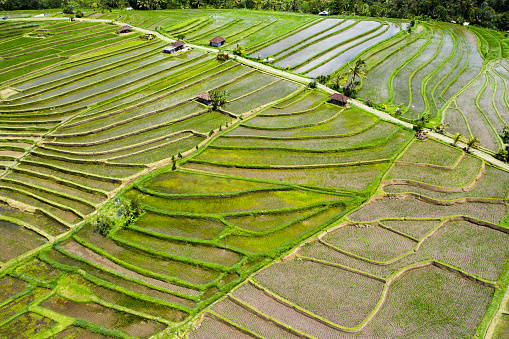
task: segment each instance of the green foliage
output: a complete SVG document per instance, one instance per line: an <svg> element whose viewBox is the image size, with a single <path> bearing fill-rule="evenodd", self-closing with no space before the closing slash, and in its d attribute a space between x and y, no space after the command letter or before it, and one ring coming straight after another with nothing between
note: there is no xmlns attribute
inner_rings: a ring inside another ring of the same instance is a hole
<svg viewBox="0 0 509 339"><path fill-rule="evenodd" d="M509 126L504 126L502 132L502 134L500 136L502 139L504 143L509 143Z"/></svg>
<svg viewBox="0 0 509 339"><path fill-rule="evenodd" d="M315 79L313 79L308 85L309 88L313 89L317 87L317 80Z"/></svg>
<svg viewBox="0 0 509 339"><path fill-rule="evenodd" d="M229 94L228 90L214 90L210 95L212 102L213 109L216 110L220 107L224 106L227 102L229 99Z"/></svg>
<svg viewBox="0 0 509 339"><path fill-rule="evenodd" d="M475 148L479 146L480 145L480 141L477 137L471 136L470 137L466 142L466 147L465 151L469 152L470 148Z"/></svg>
<svg viewBox="0 0 509 339"><path fill-rule="evenodd" d="M245 48L242 46L238 44L237 44L236 48L233 51L234 54L240 56L242 56L245 52Z"/></svg>
<svg viewBox="0 0 509 339"><path fill-rule="evenodd" d="M113 226L113 220L109 217L105 215L100 215L93 223L93 232L98 233L103 236L106 237L108 236Z"/></svg>
<svg viewBox="0 0 509 339"><path fill-rule="evenodd" d="M360 81L361 78L365 78L367 73L367 65L364 59L359 58L355 63L349 70L347 76L347 85L343 88L344 94L350 97L355 97L357 89L361 82ZM359 80L356 79L359 78Z"/></svg>
<svg viewBox="0 0 509 339"><path fill-rule="evenodd" d="M497 153L496 152L495 158L502 161L507 162L508 158L508 153L505 147L501 147Z"/></svg>
<svg viewBox="0 0 509 339"><path fill-rule="evenodd" d="M444 134L447 129L449 126L449 124L444 124L440 123L439 125L434 128L434 131L437 133Z"/></svg>
<svg viewBox="0 0 509 339"><path fill-rule="evenodd" d="M457 143L461 141L463 139L463 135L459 133L457 133L452 137L453 143L453 145L457 145Z"/></svg>

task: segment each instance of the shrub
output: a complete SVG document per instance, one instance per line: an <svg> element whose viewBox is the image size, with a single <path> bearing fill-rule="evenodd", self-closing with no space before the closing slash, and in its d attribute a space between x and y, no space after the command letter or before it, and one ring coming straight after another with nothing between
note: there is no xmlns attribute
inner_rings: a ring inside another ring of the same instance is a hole
<svg viewBox="0 0 509 339"><path fill-rule="evenodd" d="M103 236L107 237L112 228L113 220L105 215L101 215L96 219L94 223L93 228L94 233L98 233Z"/></svg>
<svg viewBox="0 0 509 339"><path fill-rule="evenodd" d="M508 152L505 147L501 147L499 151L495 154L495 158L502 161L506 162L508 159Z"/></svg>
<svg viewBox="0 0 509 339"><path fill-rule="evenodd" d="M314 79L308 84L308 87L313 89L317 87L317 81L318 80Z"/></svg>
<svg viewBox="0 0 509 339"><path fill-rule="evenodd" d="M66 14L74 14L73 7L69 5L67 5L63 7L63 13Z"/></svg>
<svg viewBox="0 0 509 339"><path fill-rule="evenodd" d="M504 126L502 132L502 134L500 135L502 139L505 143L508 143L509 141L509 126Z"/></svg>
<svg viewBox="0 0 509 339"><path fill-rule="evenodd" d="M76 18L83 18L84 15L83 12L79 11L77 11L75 15Z"/></svg>
<svg viewBox="0 0 509 339"><path fill-rule="evenodd" d="M245 53L245 49L244 47L239 45L240 44L237 44L236 49L233 50L233 53L236 55L241 56Z"/></svg>

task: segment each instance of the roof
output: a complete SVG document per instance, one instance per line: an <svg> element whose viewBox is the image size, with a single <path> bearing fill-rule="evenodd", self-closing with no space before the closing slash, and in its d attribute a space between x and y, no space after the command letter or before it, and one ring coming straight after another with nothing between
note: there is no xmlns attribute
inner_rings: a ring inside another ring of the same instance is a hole
<svg viewBox="0 0 509 339"><path fill-rule="evenodd" d="M210 95L207 93L204 92L199 94L198 93L197 98L204 100L210 101L211 99Z"/></svg>
<svg viewBox="0 0 509 339"><path fill-rule="evenodd" d="M171 46L176 48L177 47L183 46L185 45L184 42L180 41L175 41L177 42L172 43Z"/></svg>
<svg viewBox="0 0 509 339"><path fill-rule="evenodd" d="M216 36L216 37L210 40L210 42L215 43L220 43L224 41L226 41L226 39L219 36Z"/></svg>
<svg viewBox="0 0 509 339"><path fill-rule="evenodd" d="M121 28L122 32L124 30L132 30L132 27L127 25L123 26Z"/></svg>
<svg viewBox="0 0 509 339"><path fill-rule="evenodd" d="M341 102L347 102L349 99L350 98L342 94L337 93L333 93L329 98L329 99L334 100Z"/></svg>

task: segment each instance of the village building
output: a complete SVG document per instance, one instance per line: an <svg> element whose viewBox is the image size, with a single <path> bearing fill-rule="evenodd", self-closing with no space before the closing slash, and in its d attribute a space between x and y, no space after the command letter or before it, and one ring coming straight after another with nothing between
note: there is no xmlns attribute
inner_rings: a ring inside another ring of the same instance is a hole
<svg viewBox="0 0 509 339"><path fill-rule="evenodd" d="M226 39L219 36L216 36L216 37L210 40L210 45L214 47L219 47L224 45L226 41Z"/></svg>
<svg viewBox="0 0 509 339"><path fill-rule="evenodd" d="M347 106L347 103L349 99L350 98L342 94L336 93L334 93L329 97L330 101L330 103L342 106Z"/></svg>
<svg viewBox="0 0 509 339"><path fill-rule="evenodd" d="M163 49L163 53L171 54L183 49L185 46L184 42L180 41L177 41L172 44L171 45L164 48Z"/></svg>
<svg viewBox="0 0 509 339"><path fill-rule="evenodd" d="M132 32L133 28L131 26L125 25L126 26L122 26L120 29L119 33L127 33Z"/></svg>
<svg viewBox="0 0 509 339"><path fill-rule="evenodd" d="M328 16L329 15L328 11L323 11L318 14L320 16Z"/></svg>
<svg viewBox="0 0 509 339"><path fill-rule="evenodd" d="M212 105L213 101L211 99L210 95L207 93L204 92L197 95L197 100L202 103L206 105Z"/></svg>
<svg viewBox="0 0 509 339"><path fill-rule="evenodd" d="M181 50L185 48L185 43L181 41L177 41L175 42L170 46L174 47L176 51L177 51Z"/></svg>

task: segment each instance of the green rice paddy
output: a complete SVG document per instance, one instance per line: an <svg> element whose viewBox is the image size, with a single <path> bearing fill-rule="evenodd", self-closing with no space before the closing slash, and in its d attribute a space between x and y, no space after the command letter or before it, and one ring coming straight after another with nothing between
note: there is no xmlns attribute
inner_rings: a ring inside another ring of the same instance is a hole
<svg viewBox="0 0 509 339"><path fill-rule="evenodd" d="M292 13L233 10L117 11L87 14L89 21L33 20L0 22L0 338L9 338L367 338L466 338L503 337L507 330L507 304L509 225L509 175L503 165L433 138L418 141L409 127L358 107L354 100L345 108L328 102L330 92L305 85L316 75L342 75L361 56L369 69L358 96L394 115L395 107L402 107L401 120L416 121L425 112L431 116L427 124L450 123L447 132L479 137L487 155L502 146L501 132L507 121L508 48L505 35L485 29L442 23L417 23L411 34L405 33L408 23L384 19L328 18ZM251 63L242 58L219 61L207 42L218 34L226 38L227 51L243 45ZM140 39L140 32L118 34L112 19L163 35L150 40ZM215 109L197 100L197 94L228 91L227 104ZM173 54L160 53L169 39L182 34L190 47ZM305 76L297 78L260 66L263 58L274 58L272 66Z"/></svg>

